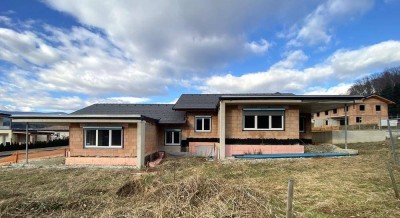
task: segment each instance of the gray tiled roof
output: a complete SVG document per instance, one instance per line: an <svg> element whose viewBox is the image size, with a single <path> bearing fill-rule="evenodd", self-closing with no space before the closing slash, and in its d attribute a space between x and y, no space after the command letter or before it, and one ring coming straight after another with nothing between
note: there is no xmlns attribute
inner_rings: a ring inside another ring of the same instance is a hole
<svg viewBox="0 0 400 218"><path fill-rule="evenodd" d="M176 103L173 109L178 110L190 110L197 109L212 110L216 110L221 96L240 96L244 97L253 96L294 96L294 94L290 93L282 93L276 92L278 93L249 93L227 94L182 94L178 101Z"/></svg>
<svg viewBox="0 0 400 218"><path fill-rule="evenodd" d="M197 109L212 110L216 110L217 106L219 103L219 98L222 94L182 94L178 100L173 108L173 109L178 110L186 110Z"/></svg>
<svg viewBox="0 0 400 218"><path fill-rule="evenodd" d="M175 111L172 109L174 105L172 104L94 104L92 105L74 112L71 114L78 115L83 115L87 114L94 115L92 114L105 115L125 115L134 114L141 115L158 120L159 120L159 123L165 123L163 124L174 123L185 123L185 111Z"/></svg>

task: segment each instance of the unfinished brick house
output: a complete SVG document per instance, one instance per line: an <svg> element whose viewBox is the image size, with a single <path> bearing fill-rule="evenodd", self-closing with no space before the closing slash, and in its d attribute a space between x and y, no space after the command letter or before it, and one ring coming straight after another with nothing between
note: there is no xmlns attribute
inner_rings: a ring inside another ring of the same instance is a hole
<svg viewBox="0 0 400 218"><path fill-rule="evenodd" d="M25 116L13 116L13 122L26 123L43 123L61 125L68 125L70 130L70 152L65 164L135 165L142 168L146 157L158 151L175 152L189 152L200 155L214 156L220 159L238 154L251 153L271 154L276 153L304 153L304 144L311 142L311 114L361 102L362 96L336 95L327 96L303 95L296 95L288 93L275 93L271 94L183 94L175 104L95 104L67 115Z"/></svg>
<svg viewBox="0 0 400 218"><path fill-rule="evenodd" d="M381 120L388 120L388 106L391 104L395 104L394 102L380 96L376 95L371 95L362 99L362 102L352 104L347 106L347 121L349 126L367 126L370 128L380 128ZM338 108L334 108L330 110L320 111L313 114L313 131L322 130L338 130L340 126L345 126L345 107L340 107Z"/></svg>

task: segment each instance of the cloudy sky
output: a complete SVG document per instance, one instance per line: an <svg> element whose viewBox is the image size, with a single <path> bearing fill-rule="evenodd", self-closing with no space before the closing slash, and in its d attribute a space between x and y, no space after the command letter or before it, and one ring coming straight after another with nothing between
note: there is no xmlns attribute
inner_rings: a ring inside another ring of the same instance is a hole
<svg viewBox="0 0 400 218"><path fill-rule="evenodd" d="M113 103L172 103L183 93L291 92L297 94L344 94L354 81L367 75L400 65L400 0L326 0L288 0L284 1L214 0L189 1L183 0L148 1L124 0L117 1L75 0L46 0L40 1L0 0L0 110L37 111L61 111L70 112L91 104L100 102Z"/></svg>

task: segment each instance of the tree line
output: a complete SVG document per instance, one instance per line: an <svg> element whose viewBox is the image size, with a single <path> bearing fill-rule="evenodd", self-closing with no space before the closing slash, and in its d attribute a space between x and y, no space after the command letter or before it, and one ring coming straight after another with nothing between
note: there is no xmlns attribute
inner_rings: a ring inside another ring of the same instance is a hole
<svg viewBox="0 0 400 218"><path fill-rule="evenodd" d="M388 99L396 103L396 105L389 105L389 112L390 116L400 116L400 66L396 66L398 67L389 68L381 72L370 75L363 78L355 82L355 84L350 87L348 91L349 95L360 95L367 96L372 94L376 94Z"/></svg>

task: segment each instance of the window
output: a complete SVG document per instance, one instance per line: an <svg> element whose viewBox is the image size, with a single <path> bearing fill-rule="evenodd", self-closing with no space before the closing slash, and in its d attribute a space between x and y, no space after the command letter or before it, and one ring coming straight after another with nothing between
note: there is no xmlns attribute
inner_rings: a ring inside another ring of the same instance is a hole
<svg viewBox="0 0 400 218"><path fill-rule="evenodd" d="M329 111L325 111L325 115L328 115L329 113Z"/></svg>
<svg viewBox="0 0 400 218"><path fill-rule="evenodd" d="M365 105L359 105L359 110L361 111L365 111Z"/></svg>
<svg viewBox="0 0 400 218"><path fill-rule="evenodd" d="M381 111L381 105L376 105L375 108L376 111Z"/></svg>
<svg viewBox="0 0 400 218"><path fill-rule="evenodd" d="M349 106L345 106L345 111L349 111Z"/></svg>
<svg viewBox="0 0 400 218"><path fill-rule="evenodd" d="M325 120L325 125L328 126L329 125L329 121L327 120Z"/></svg>
<svg viewBox="0 0 400 218"><path fill-rule="evenodd" d="M320 115L320 112L317 112L317 117L321 116Z"/></svg>
<svg viewBox="0 0 400 218"><path fill-rule="evenodd" d="M362 117L356 117L356 123L362 123Z"/></svg>
<svg viewBox="0 0 400 218"><path fill-rule="evenodd" d="M89 147L87 148L95 147L110 148L108 147L117 148L122 148L123 144L123 132L122 127L84 127L84 137L85 142L84 147Z"/></svg>
<svg viewBox="0 0 400 218"><path fill-rule="evenodd" d="M306 130L305 126L305 122L306 118L304 116L300 116L299 123L299 132L305 132Z"/></svg>
<svg viewBox="0 0 400 218"><path fill-rule="evenodd" d="M337 109L333 109L333 114L337 114Z"/></svg>
<svg viewBox="0 0 400 218"><path fill-rule="evenodd" d="M266 109L260 108L247 108L243 109L243 129L246 130L283 130L284 128L284 109L278 108L279 109L265 108Z"/></svg>
<svg viewBox="0 0 400 218"><path fill-rule="evenodd" d="M168 129L170 130L165 130L165 145L180 145L181 141L180 139L181 135L181 130L179 129Z"/></svg>
<svg viewBox="0 0 400 218"><path fill-rule="evenodd" d="M211 132L211 116L196 116L195 119L195 131L198 132Z"/></svg>

